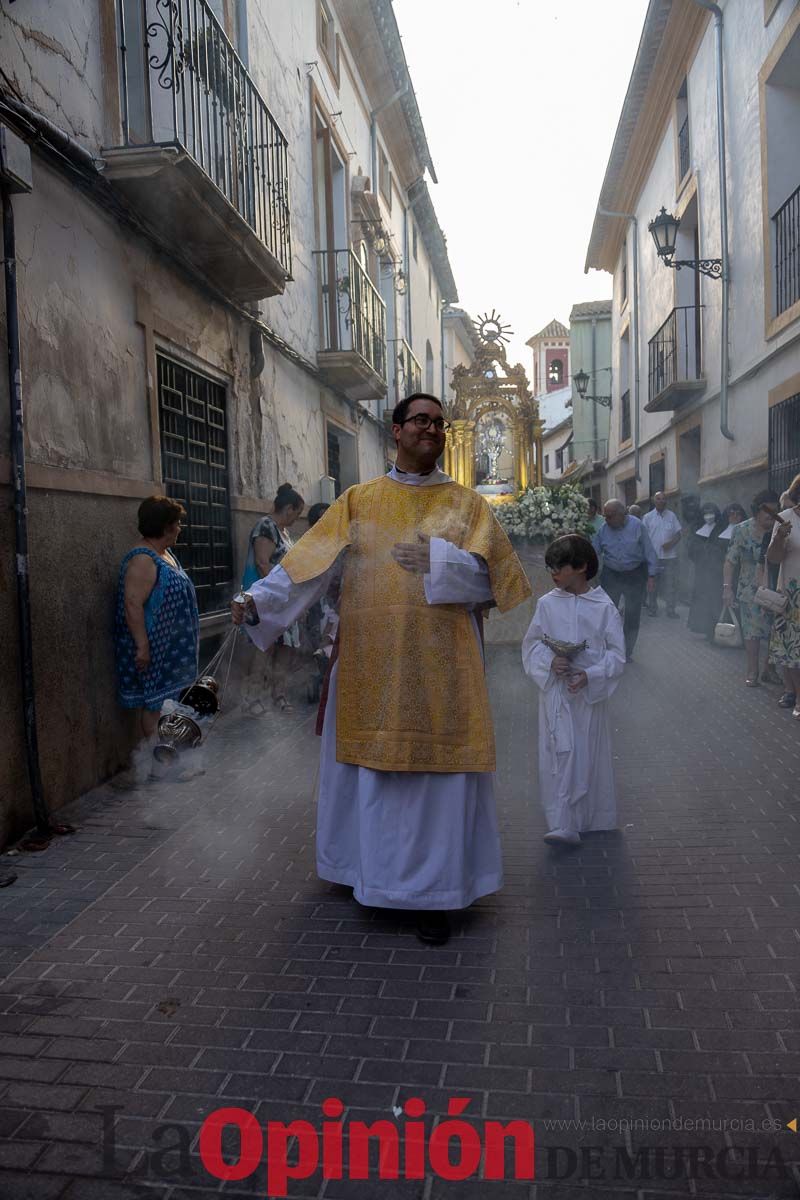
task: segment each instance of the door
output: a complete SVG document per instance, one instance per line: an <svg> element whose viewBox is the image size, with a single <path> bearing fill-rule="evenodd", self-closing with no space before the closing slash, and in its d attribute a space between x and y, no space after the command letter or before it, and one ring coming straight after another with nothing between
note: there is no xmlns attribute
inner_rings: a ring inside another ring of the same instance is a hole
<svg viewBox="0 0 800 1200"><path fill-rule="evenodd" d="M345 164L336 146L329 126L320 112L315 110L315 200L320 291L322 301L323 349L350 349L351 345L347 333L349 326L345 320L348 297L347 291L350 272L347 229L346 181L347 173Z"/></svg>

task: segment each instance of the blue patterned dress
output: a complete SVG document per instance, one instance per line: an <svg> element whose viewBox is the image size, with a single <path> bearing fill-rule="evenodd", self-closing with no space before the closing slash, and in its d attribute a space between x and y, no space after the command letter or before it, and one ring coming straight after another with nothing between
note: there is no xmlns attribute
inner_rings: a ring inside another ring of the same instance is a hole
<svg viewBox="0 0 800 1200"><path fill-rule="evenodd" d="M157 713L166 699L178 699L181 691L195 681L198 671L199 617L194 585L180 565L173 566L150 549L137 547L128 552L121 564L118 584L115 621L115 651L118 681L118 699L123 708L143 708ZM135 644L126 621L124 599L126 570L130 561L136 554L147 554L155 561L157 572L156 582L144 608L145 625L150 647L151 662L147 670L140 672L135 667Z"/></svg>

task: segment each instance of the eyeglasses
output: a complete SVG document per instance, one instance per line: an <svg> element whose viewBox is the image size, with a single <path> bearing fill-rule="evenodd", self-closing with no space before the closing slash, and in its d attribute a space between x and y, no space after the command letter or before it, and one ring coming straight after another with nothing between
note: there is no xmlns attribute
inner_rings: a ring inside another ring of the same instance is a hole
<svg viewBox="0 0 800 1200"><path fill-rule="evenodd" d="M433 418L421 413L406 418L399 423L401 426L408 422L413 421L416 427L422 431L432 427L439 433L449 431L451 427L451 423L440 417Z"/></svg>

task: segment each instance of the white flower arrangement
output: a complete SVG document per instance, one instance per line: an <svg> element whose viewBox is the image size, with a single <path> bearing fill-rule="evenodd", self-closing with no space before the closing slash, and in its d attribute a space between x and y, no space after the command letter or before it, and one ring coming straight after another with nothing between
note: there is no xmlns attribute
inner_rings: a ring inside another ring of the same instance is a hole
<svg viewBox="0 0 800 1200"><path fill-rule="evenodd" d="M588 501L577 488L565 484L555 487L534 487L526 489L514 502L501 505L496 509L497 518L509 536L536 542L549 542L565 533L578 533L588 537L592 537L593 529L588 514Z"/></svg>

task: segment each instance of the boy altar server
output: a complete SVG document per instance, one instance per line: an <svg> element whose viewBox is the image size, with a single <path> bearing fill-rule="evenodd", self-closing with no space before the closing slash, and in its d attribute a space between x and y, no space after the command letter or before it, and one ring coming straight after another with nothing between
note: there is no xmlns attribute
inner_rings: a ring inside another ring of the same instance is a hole
<svg viewBox="0 0 800 1200"><path fill-rule="evenodd" d="M592 543L578 535L566 535L555 540L547 549L545 561L556 587L538 601L534 617L523 642L523 666L542 691L539 707L539 766L540 792L549 830L544 839L551 844L579 845L581 832L613 829L616 825L616 802L607 704L624 670L626 657L622 621L616 606L602 588L590 585L600 566Z"/></svg>

